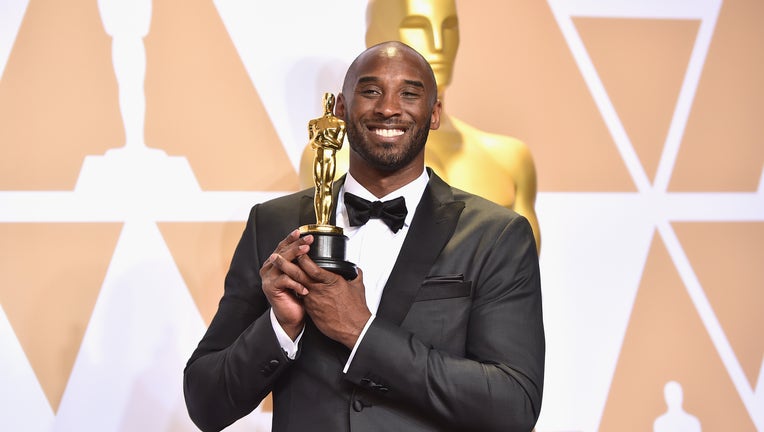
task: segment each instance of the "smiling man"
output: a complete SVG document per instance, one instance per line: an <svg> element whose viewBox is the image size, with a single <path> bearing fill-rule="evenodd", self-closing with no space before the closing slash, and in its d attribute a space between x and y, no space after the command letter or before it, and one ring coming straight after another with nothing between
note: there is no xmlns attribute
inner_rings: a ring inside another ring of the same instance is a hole
<svg viewBox="0 0 764 432"><path fill-rule="evenodd" d="M533 234L527 219L506 208L449 186L424 166L424 150L430 130L439 128L441 106L432 69L421 55L401 42L386 42L367 49L350 65L334 113L346 122L350 150L348 174L335 183L336 208L331 222L344 229L349 239L347 259L358 264L358 276L350 281L319 267L306 255L313 243L312 235L300 237L297 227L315 222L312 188L254 206L232 261L218 312L184 371L185 398L190 416L202 430L220 430L253 410L269 392L273 392L273 431L530 431L537 420L541 405L545 350L538 262ZM382 208L389 202L405 203L405 210L396 221L378 218L368 208ZM356 216L366 204L366 219Z"/></svg>

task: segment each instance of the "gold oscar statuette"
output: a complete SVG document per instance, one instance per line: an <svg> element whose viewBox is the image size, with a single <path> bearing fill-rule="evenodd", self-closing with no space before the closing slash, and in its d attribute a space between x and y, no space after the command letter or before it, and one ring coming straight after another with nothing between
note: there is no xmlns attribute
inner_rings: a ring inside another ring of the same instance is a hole
<svg viewBox="0 0 764 432"><path fill-rule="evenodd" d="M347 238L344 234L342 228L329 224L330 219L334 206L332 191L336 167L336 152L342 147L346 131L345 121L333 115L335 100L333 93L325 93L323 99L323 116L308 121L308 129L310 144L315 153L313 164L313 178L315 187L314 202L314 208L316 216L316 224L304 225L299 228L301 236L314 235L314 241L307 255L321 267L351 280L357 276L355 265L345 260Z"/></svg>

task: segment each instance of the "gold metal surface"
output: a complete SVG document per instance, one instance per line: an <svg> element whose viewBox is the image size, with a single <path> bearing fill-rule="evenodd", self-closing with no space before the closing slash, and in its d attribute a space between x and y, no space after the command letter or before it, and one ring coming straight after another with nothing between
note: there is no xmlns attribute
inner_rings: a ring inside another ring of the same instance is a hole
<svg viewBox="0 0 764 432"><path fill-rule="evenodd" d="M318 226L328 226L333 206L332 188L336 173L336 152L341 149L346 131L346 126L343 120L333 115L333 110L336 99L332 93L325 93L323 97L323 116L310 120L308 125L310 145L315 154L313 161L313 182L315 187L314 206Z"/></svg>
<svg viewBox="0 0 764 432"><path fill-rule="evenodd" d="M343 229L339 227L331 225L310 224L299 227L300 234L314 234L318 233L329 234L334 234L343 235Z"/></svg>

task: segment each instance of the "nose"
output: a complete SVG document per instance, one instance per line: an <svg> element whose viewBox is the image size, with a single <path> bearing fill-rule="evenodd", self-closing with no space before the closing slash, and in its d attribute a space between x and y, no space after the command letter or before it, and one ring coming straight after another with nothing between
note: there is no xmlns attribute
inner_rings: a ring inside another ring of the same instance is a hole
<svg viewBox="0 0 764 432"><path fill-rule="evenodd" d="M401 106L399 96L395 92L391 92L387 91L378 99L375 107L378 114L385 118L392 117L401 114Z"/></svg>

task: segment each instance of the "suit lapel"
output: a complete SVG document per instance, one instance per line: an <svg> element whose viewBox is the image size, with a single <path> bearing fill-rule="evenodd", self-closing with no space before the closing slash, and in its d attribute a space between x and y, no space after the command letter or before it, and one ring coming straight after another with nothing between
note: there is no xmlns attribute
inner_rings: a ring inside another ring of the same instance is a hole
<svg viewBox="0 0 764 432"><path fill-rule="evenodd" d="M405 317L424 280L441 251L452 235L465 202L453 200L453 194L450 187L433 172L429 168L430 180L417 208L408 233L387 283L384 289L377 315L385 320L399 325Z"/></svg>

